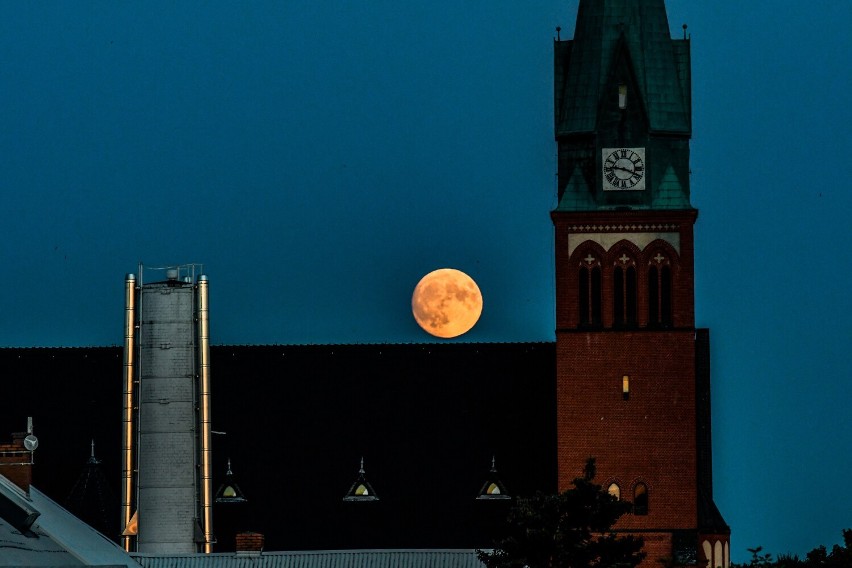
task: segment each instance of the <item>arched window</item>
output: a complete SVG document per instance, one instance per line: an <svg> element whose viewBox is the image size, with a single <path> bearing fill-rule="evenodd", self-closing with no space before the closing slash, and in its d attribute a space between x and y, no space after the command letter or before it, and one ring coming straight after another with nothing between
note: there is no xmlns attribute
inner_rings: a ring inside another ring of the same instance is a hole
<svg viewBox="0 0 852 568"><path fill-rule="evenodd" d="M637 279L635 263L626 254L622 254L616 263L613 273L613 318L615 325L627 326L636 324L637 318Z"/></svg>
<svg viewBox="0 0 852 568"><path fill-rule="evenodd" d="M633 511L635 515L648 515L648 493L646 484L640 482L636 484L634 488L633 505Z"/></svg>
<svg viewBox="0 0 852 568"><path fill-rule="evenodd" d="M649 325L654 326L672 326L672 283L671 268L668 258L659 253L651 259L648 274L648 303L649 311L648 315Z"/></svg>
<svg viewBox="0 0 852 568"><path fill-rule="evenodd" d="M611 483L608 487L607 491L608 491L609 495L613 496L615 499L620 500L621 498L621 491L619 485L616 483Z"/></svg>
<svg viewBox="0 0 852 568"><path fill-rule="evenodd" d="M590 253L584 258L578 274L578 296L580 324L586 326L599 326L601 322L601 268L598 260Z"/></svg>
<svg viewBox="0 0 852 568"><path fill-rule="evenodd" d="M704 540L702 544L703 553L706 560L706 568L718 568L712 565L712 545L708 540Z"/></svg>

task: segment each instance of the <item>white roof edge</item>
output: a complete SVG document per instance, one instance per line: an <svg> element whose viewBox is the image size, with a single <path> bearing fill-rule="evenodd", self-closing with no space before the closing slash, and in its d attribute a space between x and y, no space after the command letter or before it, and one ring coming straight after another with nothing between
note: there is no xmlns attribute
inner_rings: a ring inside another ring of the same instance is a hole
<svg viewBox="0 0 852 568"><path fill-rule="evenodd" d="M35 523L56 542L86 565L108 565L125 566L129 568L141 568L141 565L134 560L117 544L78 518L31 485L30 490L30 499L33 504L42 514Z"/></svg>

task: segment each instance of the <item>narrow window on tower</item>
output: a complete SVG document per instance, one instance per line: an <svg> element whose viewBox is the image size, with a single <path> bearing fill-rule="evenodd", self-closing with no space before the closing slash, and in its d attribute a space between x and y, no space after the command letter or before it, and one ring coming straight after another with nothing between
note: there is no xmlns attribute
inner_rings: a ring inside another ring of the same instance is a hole
<svg viewBox="0 0 852 568"><path fill-rule="evenodd" d="M614 323L618 326L631 326L636 324L637 310L636 269L631 259L624 253L618 260L613 273L613 301Z"/></svg>
<svg viewBox="0 0 852 568"><path fill-rule="evenodd" d="M629 375L624 375L622 379L623 400L629 400L630 394L630 379Z"/></svg>
<svg viewBox="0 0 852 568"><path fill-rule="evenodd" d="M640 482L635 485L634 489L633 510L634 514L643 516L648 514L648 495L647 486L643 483Z"/></svg>
<svg viewBox="0 0 852 568"><path fill-rule="evenodd" d="M579 322L581 326L599 326L601 323L601 269L595 258L590 253L584 260L585 264L580 267L578 274L578 288Z"/></svg>
<svg viewBox="0 0 852 568"><path fill-rule="evenodd" d="M672 271L667 258L659 253L652 260L648 272L648 312L649 326L671 326L673 322L672 315Z"/></svg>
<svg viewBox="0 0 852 568"><path fill-rule="evenodd" d="M660 317L662 325L670 326L672 323L672 311L671 307L672 299L671 295L672 291L671 278L671 270L668 265L664 265L661 270L660 281Z"/></svg>
<svg viewBox="0 0 852 568"><path fill-rule="evenodd" d="M650 266L648 273L648 288L649 324L652 325L657 325L659 322L659 280L658 271L655 266Z"/></svg>
<svg viewBox="0 0 852 568"><path fill-rule="evenodd" d="M626 274L626 323L630 325L635 325L637 321L637 279L635 266L630 265L627 269Z"/></svg>
<svg viewBox="0 0 852 568"><path fill-rule="evenodd" d="M591 281L591 297L592 319L591 323L594 325L601 325L601 269L599 265L592 268Z"/></svg>

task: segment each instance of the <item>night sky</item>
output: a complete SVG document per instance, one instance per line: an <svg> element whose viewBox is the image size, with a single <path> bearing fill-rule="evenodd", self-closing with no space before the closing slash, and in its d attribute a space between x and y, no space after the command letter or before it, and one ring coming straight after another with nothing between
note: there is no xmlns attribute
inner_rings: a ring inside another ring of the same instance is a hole
<svg viewBox="0 0 852 568"><path fill-rule="evenodd" d="M457 341L554 341L553 237L549 212L556 204L553 126L552 42L558 24L563 38L573 37L577 0L356 2L0 2L0 174L3 275L0 284L0 346L96 346L122 343L123 275L145 265L199 262L211 279L211 333L216 344L440 342L418 329L410 313L410 293L422 275L441 266L464 270L478 282L485 304L480 324ZM683 22L692 38L694 117L691 202L700 210L696 231L696 325L711 328L716 501L733 530L733 560L746 560L748 547L803 554L815 546L839 542L841 529L852 527L852 496L845 488L852 469L850 277L852 77L850 70L852 3L847 0L667 1L672 34L681 38Z"/></svg>

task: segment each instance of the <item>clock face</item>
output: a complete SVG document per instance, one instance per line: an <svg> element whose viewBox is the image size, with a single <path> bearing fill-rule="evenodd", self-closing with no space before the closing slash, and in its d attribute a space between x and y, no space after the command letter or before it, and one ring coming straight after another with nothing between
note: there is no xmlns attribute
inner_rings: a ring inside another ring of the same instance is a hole
<svg viewBox="0 0 852 568"><path fill-rule="evenodd" d="M603 191L645 190L645 148L603 148L602 155Z"/></svg>

